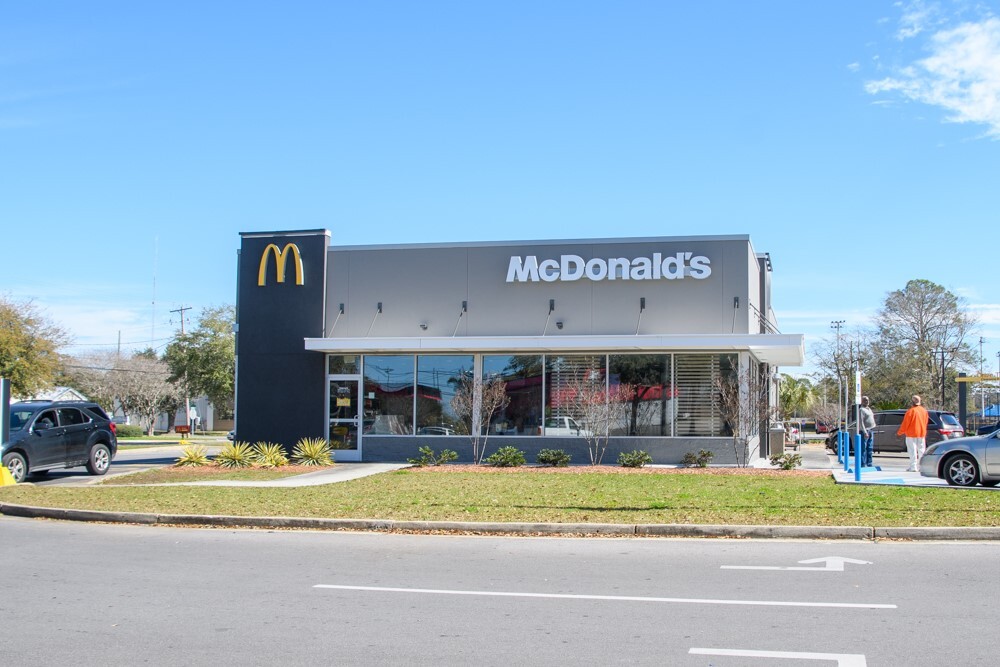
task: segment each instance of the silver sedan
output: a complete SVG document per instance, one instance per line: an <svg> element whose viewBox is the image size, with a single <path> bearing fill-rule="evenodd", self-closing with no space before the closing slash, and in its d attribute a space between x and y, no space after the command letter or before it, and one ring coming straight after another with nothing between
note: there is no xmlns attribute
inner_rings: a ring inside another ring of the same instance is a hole
<svg viewBox="0 0 1000 667"><path fill-rule="evenodd" d="M922 476L942 478L952 485L969 487L980 483L984 486L992 487L1000 483L1000 431L989 434L973 436L941 441L928 447L920 462L920 472Z"/></svg>

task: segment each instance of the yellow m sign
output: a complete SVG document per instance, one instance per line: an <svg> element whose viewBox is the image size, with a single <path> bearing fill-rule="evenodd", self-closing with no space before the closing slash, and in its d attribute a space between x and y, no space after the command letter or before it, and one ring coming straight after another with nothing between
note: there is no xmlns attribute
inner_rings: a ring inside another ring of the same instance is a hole
<svg viewBox="0 0 1000 667"><path fill-rule="evenodd" d="M278 283L285 283L286 262L290 254L294 261L295 279L295 285L304 285L303 267L298 247L292 243L287 243L281 251L276 244L271 243L265 249L261 257L259 268L258 281L258 286L264 286L266 282L267 269L271 255L273 254L276 266Z"/></svg>

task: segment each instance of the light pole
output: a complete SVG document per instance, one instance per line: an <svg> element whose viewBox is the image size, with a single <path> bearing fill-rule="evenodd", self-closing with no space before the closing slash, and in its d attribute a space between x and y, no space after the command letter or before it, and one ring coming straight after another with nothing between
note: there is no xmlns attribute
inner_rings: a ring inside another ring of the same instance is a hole
<svg viewBox="0 0 1000 667"><path fill-rule="evenodd" d="M836 346L835 363L838 385L838 428L840 428L844 415L842 410L844 399L842 387L842 381L839 364L840 362L840 335L841 327L846 321L842 320L831 321L831 328L836 329Z"/></svg>

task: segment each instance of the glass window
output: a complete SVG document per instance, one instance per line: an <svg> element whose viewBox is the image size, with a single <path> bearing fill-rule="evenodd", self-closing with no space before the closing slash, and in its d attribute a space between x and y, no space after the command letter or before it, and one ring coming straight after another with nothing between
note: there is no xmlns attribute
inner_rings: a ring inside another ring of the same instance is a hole
<svg viewBox="0 0 1000 667"><path fill-rule="evenodd" d="M33 430L41 430L55 427L58 424L55 410L47 410L39 415L34 424Z"/></svg>
<svg viewBox="0 0 1000 667"><path fill-rule="evenodd" d="M357 375L359 372L359 357L356 355L329 355L328 360L328 373L332 375Z"/></svg>
<svg viewBox="0 0 1000 667"><path fill-rule="evenodd" d="M417 435L468 435L468 424L458 418L452 404L456 391L463 382L471 382L474 377L474 359L472 355L422 355L417 357Z"/></svg>
<svg viewBox="0 0 1000 667"><path fill-rule="evenodd" d="M584 355L558 356L545 357L545 415L547 423L554 418L559 424L558 428L546 426L544 434L563 436L573 434L578 429L592 430L596 432L606 432L608 413L606 407L606 357L602 355Z"/></svg>
<svg viewBox="0 0 1000 667"><path fill-rule="evenodd" d="M414 357L410 355L368 355L364 359L364 433L375 435L413 435L414 377Z"/></svg>
<svg viewBox="0 0 1000 667"><path fill-rule="evenodd" d="M12 409L10 416L10 431L16 431L22 429L32 416L33 412L29 410L24 410Z"/></svg>
<svg viewBox="0 0 1000 667"><path fill-rule="evenodd" d="M726 374L735 373L737 366L736 354L679 354L674 357L676 368L676 424L675 435L679 437L696 436L723 436L731 433L721 417L715 399L717 393L716 384L719 378Z"/></svg>
<svg viewBox="0 0 1000 667"><path fill-rule="evenodd" d="M609 359L609 390L611 397L623 403L620 409L613 412L617 418L612 425L611 435L624 436L671 436L676 408L676 394L672 382L671 356L666 354L612 355Z"/></svg>
<svg viewBox="0 0 1000 667"><path fill-rule="evenodd" d="M63 408L58 410L59 419L62 426L66 426L83 424L90 421L80 410L73 408Z"/></svg>
<svg viewBox="0 0 1000 667"><path fill-rule="evenodd" d="M511 401L505 409L494 414L489 425L490 434L517 435L539 435L542 424L542 406L543 357L539 355L485 355L483 359L483 378L499 377L504 380L507 395Z"/></svg>

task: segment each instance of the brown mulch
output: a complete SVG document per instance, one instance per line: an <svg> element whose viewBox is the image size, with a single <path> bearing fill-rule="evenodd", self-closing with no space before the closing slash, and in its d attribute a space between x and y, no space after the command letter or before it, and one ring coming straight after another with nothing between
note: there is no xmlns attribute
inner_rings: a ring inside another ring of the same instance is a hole
<svg viewBox="0 0 1000 667"><path fill-rule="evenodd" d="M510 473L527 472L543 474L646 474L659 475L670 474L744 476L789 476L822 477L830 475L830 471L793 469L789 470L750 468L711 467L707 468L690 467L674 468L655 467L629 468L620 466L606 465L593 466L589 465L574 465L566 467L560 467L529 465L518 467L495 467L483 465L461 464L446 464L439 466L413 467L409 470L416 472L483 473L487 472L502 473Z"/></svg>
<svg viewBox="0 0 1000 667"><path fill-rule="evenodd" d="M157 469L168 474L176 473L180 474L195 471L200 474L211 475L226 475L245 470L252 470L259 469L264 470L264 468L225 468L217 465L195 466L180 466L172 465ZM276 468L271 468L267 470L274 470L293 475L309 473L327 469L332 466L287 465Z"/></svg>

